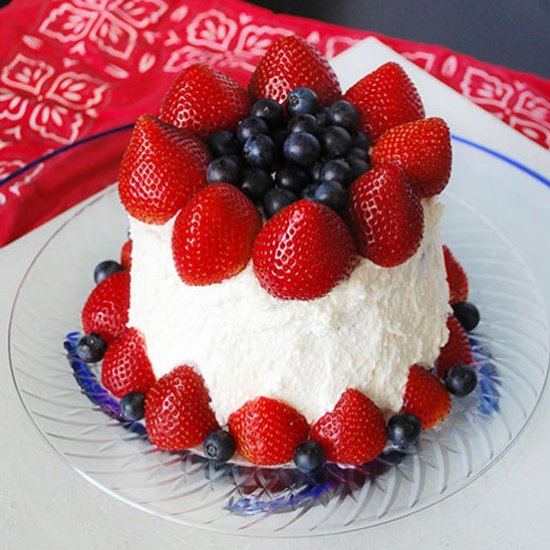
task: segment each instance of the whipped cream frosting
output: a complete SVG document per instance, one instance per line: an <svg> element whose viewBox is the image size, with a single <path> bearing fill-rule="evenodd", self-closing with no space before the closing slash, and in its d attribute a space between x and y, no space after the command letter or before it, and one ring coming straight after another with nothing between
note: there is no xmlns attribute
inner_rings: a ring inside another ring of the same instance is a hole
<svg viewBox="0 0 550 550"><path fill-rule="evenodd" d="M401 266L384 269L363 258L349 277L327 295L315 301L283 301L270 296L258 283L251 264L240 274L219 284L202 287L185 285L178 276L172 259L171 244L172 220L162 226L148 225L131 218L130 229L133 245L129 325L138 328L145 336L148 354L158 378L180 364L193 364L202 375L210 392L213 409L220 424L225 425L230 414L252 398L263 396L283 400L297 409L312 423L332 408L346 388L355 388L365 393L385 411L400 411L409 367L413 363L432 364L448 337L446 319L449 312L448 295L439 225L443 207L436 199L423 200L425 216L424 239L417 253Z"/></svg>

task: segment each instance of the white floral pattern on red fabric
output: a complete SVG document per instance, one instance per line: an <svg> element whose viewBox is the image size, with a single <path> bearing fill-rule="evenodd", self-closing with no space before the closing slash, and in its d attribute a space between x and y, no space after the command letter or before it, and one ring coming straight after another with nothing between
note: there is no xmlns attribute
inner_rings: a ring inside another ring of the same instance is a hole
<svg viewBox="0 0 550 550"><path fill-rule="evenodd" d="M482 69L474 67L467 67L460 85L460 89L465 96L471 99L477 104L486 106L499 111L502 116L509 115L511 111L511 101L515 92L514 87L508 83L504 82L496 76L491 75Z"/></svg>
<svg viewBox="0 0 550 550"><path fill-rule="evenodd" d="M206 12L198 14L187 27L187 39L188 43L194 45L217 51L224 52L228 50L230 42L236 34L238 29L238 25L236 21L228 17L222 12L216 9L211 9Z"/></svg>
<svg viewBox="0 0 550 550"><path fill-rule="evenodd" d="M412 61L417 65L429 72L431 72L433 68L436 57L433 53L422 51L417 51L415 52L402 52L403 56Z"/></svg>

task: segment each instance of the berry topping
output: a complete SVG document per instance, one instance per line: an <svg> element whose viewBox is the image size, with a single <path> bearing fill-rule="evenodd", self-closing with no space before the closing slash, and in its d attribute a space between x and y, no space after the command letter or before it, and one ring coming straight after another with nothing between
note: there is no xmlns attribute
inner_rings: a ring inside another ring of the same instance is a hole
<svg viewBox="0 0 550 550"><path fill-rule="evenodd" d="M456 364L447 371L445 375L444 382L447 389L450 393L458 397L463 397L471 393L477 387L477 376L475 368L472 365Z"/></svg>
<svg viewBox="0 0 550 550"><path fill-rule="evenodd" d="M267 123L262 119L258 117L249 117L240 122L237 129L237 138L240 144L244 145L247 140L256 136L268 134L269 130Z"/></svg>
<svg viewBox="0 0 550 550"><path fill-rule="evenodd" d="M331 209L321 204L307 200L300 200L282 210L265 224L254 243L253 254L254 269L262 287L274 296L283 299L312 300L324 296L351 273L357 258L353 239L345 222Z"/></svg>
<svg viewBox="0 0 550 550"><path fill-rule="evenodd" d="M320 140L324 156L330 159L344 157L351 145L352 141L350 133L344 128L337 126L329 126L320 136Z"/></svg>
<svg viewBox="0 0 550 550"><path fill-rule="evenodd" d="M321 468L325 462L325 453L323 447L316 441L312 440L308 440L300 444L299 444L294 453L293 458L296 468L301 472L307 475L312 473Z"/></svg>
<svg viewBox="0 0 550 550"><path fill-rule="evenodd" d="M144 393L136 392L130 392L121 399L120 404L121 413L124 418L129 421L137 421L142 420L145 416L145 409L144 411L146 395Z"/></svg>
<svg viewBox="0 0 550 550"><path fill-rule="evenodd" d="M128 239L121 248L120 261L121 266L126 270L130 270L132 263L132 254L133 244L131 239Z"/></svg>
<svg viewBox="0 0 550 550"><path fill-rule="evenodd" d="M320 184L315 191L314 196L314 200L329 207L341 215L345 214L348 202L348 199L346 191L342 185L335 181L327 181Z"/></svg>
<svg viewBox="0 0 550 550"><path fill-rule="evenodd" d="M299 87L290 92L286 100L285 104L287 112L290 116L308 114L313 114L317 112L319 100L317 94L311 89L303 87Z"/></svg>
<svg viewBox="0 0 550 550"><path fill-rule="evenodd" d="M425 369L418 365L414 365L410 368L403 399L402 412L409 413L414 415L419 418L422 429L428 429L436 425L447 417L451 409L451 398L441 381Z"/></svg>
<svg viewBox="0 0 550 550"><path fill-rule="evenodd" d="M101 262L95 267L94 272L94 280L96 284L97 284L103 281L112 274L117 273L124 270L123 266L118 263L118 262L110 260L106 260Z"/></svg>
<svg viewBox="0 0 550 550"><path fill-rule="evenodd" d="M264 397L259 397L245 403L242 407L228 417L229 430L237 445L237 449L244 458L252 463L269 465L291 462L296 446L307 438L309 427L305 418L289 405L276 400Z"/></svg>
<svg viewBox="0 0 550 550"><path fill-rule="evenodd" d="M163 224L176 214L196 192L206 185L206 168L211 158L205 145L195 137L184 133L170 125L150 115L145 115L138 118L129 144L122 160L119 176L118 188L121 201L129 214L141 221L153 224Z"/></svg>
<svg viewBox="0 0 550 550"><path fill-rule="evenodd" d="M306 132L295 132L289 134L284 143L283 148L285 158L289 161L297 164L303 167L311 166L319 159L321 148L319 141L314 135Z"/></svg>
<svg viewBox="0 0 550 550"><path fill-rule="evenodd" d="M260 118L264 120L270 128L276 128L282 126L284 122L284 112L282 107L278 102L270 98L265 99L258 99L253 105L250 111L250 116Z"/></svg>
<svg viewBox="0 0 550 550"><path fill-rule="evenodd" d="M226 462L231 459L231 458L235 452L236 445L234 440L230 433L222 429L218 429L209 433L203 443L203 451L206 457L211 460L218 463Z"/></svg>
<svg viewBox="0 0 550 550"><path fill-rule="evenodd" d="M374 166L389 161L394 161L398 162L408 177L412 185L420 197L429 197L441 193L447 184L450 176L452 155L449 129L446 123L440 118L429 118L397 126L389 130L380 138L371 151L371 159Z"/></svg>
<svg viewBox="0 0 550 550"><path fill-rule="evenodd" d="M410 185L402 170L395 163L385 163L369 171L357 179L349 189L349 219L355 235L361 255L384 267L391 267L401 264L411 257L418 249L422 240L424 225L424 214L420 200Z"/></svg>
<svg viewBox="0 0 550 550"><path fill-rule="evenodd" d="M370 461L377 457L383 450L387 440L385 423L383 413L370 399L360 392L354 389L348 389L343 393L333 410L322 416L313 426L311 432L311 438L321 444L325 450L327 460L340 463L359 465Z"/></svg>
<svg viewBox="0 0 550 550"><path fill-rule="evenodd" d="M293 203L295 203L298 199L297 195L288 189L280 188L273 188L265 194L262 202L264 213L267 219L269 219L279 211Z"/></svg>
<svg viewBox="0 0 550 550"><path fill-rule="evenodd" d="M177 216L172 233L172 250L177 271L181 279L188 285L206 285L218 283L237 274L244 269L250 258L254 240L261 226L260 214L250 200L240 191L229 184L217 183L208 186L195 196Z"/></svg>
<svg viewBox="0 0 550 550"><path fill-rule="evenodd" d="M96 363L102 360L107 348L107 343L99 334L93 333L82 336L77 344L76 351L77 356L83 361L87 363Z"/></svg>
<svg viewBox="0 0 550 550"><path fill-rule="evenodd" d="M466 331L470 331L476 328L480 320L480 316L478 308L471 302L463 301L465 302L458 302L453 304L452 307L454 315Z"/></svg>
<svg viewBox="0 0 550 550"><path fill-rule="evenodd" d="M250 102L247 92L234 80L227 76L204 64L194 64L184 69L175 80L165 96L161 107L160 118L172 124L177 127L197 135L203 139L220 130L234 131L239 121L245 118L250 108Z"/></svg>
<svg viewBox="0 0 550 550"><path fill-rule="evenodd" d="M212 156L216 158L226 156L238 155L240 152L239 144L235 138L234 134L226 130L221 130L221 131L211 134L207 140L207 144Z"/></svg>
<svg viewBox="0 0 550 550"><path fill-rule="evenodd" d="M473 364L474 362L471 348L467 334L458 320L454 315L449 315L447 322L447 327L449 330L449 337L447 343L441 349L440 354L435 363L436 370L439 376L443 378L448 370L456 364Z"/></svg>
<svg viewBox="0 0 550 550"><path fill-rule="evenodd" d="M157 448L172 451L183 450L201 444L208 434L219 427L210 406L210 397L201 376L191 366L183 365L176 368L158 380L148 392L145 403L145 417L147 430L150 440Z"/></svg>
<svg viewBox="0 0 550 550"><path fill-rule="evenodd" d="M446 272L446 276L449 287L451 305L461 302L467 301L469 290L468 279L466 273L461 265L446 245L443 245L444 260Z"/></svg>
<svg viewBox="0 0 550 550"><path fill-rule="evenodd" d="M356 130L358 125L359 115L357 110L349 101L343 100L338 100L329 107L328 116L329 123L336 126L340 126L349 130L352 131Z"/></svg>
<svg viewBox="0 0 550 550"><path fill-rule="evenodd" d="M308 185L310 181L309 177L305 171L293 165L287 165L280 168L277 172L275 178L275 182L278 187L287 189L298 195L299 195L304 188Z"/></svg>
<svg viewBox="0 0 550 550"><path fill-rule="evenodd" d="M421 424L419 419L415 415L408 413L400 413L391 417L388 422L387 430L388 440L399 450L404 450L416 443L421 431Z"/></svg>
<svg viewBox="0 0 550 550"><path fill-rule="evenodd" d="M147 354L145 341L143 336L136 328L128 328L118 339L110 344L105 354L102 365L102 385L115 396L121 398L131 392L147 393L149 389L155 382L155 377Z"/></svg>
<svg viewBox="0 0 550 550"><path fill-rule="evenodd" d="M362 131L366 133L372 141L376 141L389 129L402 124L424 118L424 111L421 99L414 85L405 72L397 63L389 62L364 77L348 90L343 98L352 103L359 112L359 125Z"/></svg>
<svg viewBox="0 0 550 550"><path fill-rule="evenodd" d="M230 156L225 156L214 159L208 166L207 171L207 179L209 183L217 183L221 182L230 183L234 185L238 184L240 180L240 168L234 157Z"/></svg>
<svg viewBox="0 0 550 550"><path fill-rule="evenodd" d="M277 147L273 140L268 135L258 135L248 139L245 143L243 149L243 155L246 162L253 167L269 169L273 167L278 155Z"/></svg>
<svg viewBox="0 0 550 550"><path fill-rule="evenodd" d="M273 181L270 174L264 170L257 168L249 167L244 170L241 182L240 189L250 200L257 204L261 202L263 197L269 190L273 188Z"/></svg>

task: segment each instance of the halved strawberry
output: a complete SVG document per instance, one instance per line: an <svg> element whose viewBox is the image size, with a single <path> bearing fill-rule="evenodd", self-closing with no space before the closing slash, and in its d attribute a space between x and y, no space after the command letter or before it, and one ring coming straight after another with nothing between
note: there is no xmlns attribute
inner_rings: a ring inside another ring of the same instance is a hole
<svg viewBox="0 0 550 550"><path fill-rule="evenodd" d="M163 120L175 126L205 139L211 134L219 130L225 130L234 131L239 121L246 117L250 108L250 100L246 90L239 85L235 80L205 64L194 64L184 69L174 81L163 100L159 116Z"/></svg>
<svg viewBox="0 0 550 550"><path fill-rule="evenodd" d="M176 218L172 236L172 251L177 271L182 280L189 285L207 285L217 283L235 275L244 269L251 257L253 242L261 227L261 219L258 211L250 200L240 191L231 185L223 183L209 185L192 199Z"/></svg>
<svg viewBox="0 0 550 550"><path fill-rule="evenodd" d="M91 292L82 310L82 325L85 333L96 333L103 337L106 341L110 342L121 336L125 329L128 321L128 313L130 301L130 276L128 272L122 271L111 275L98 284Z"/></svg>
<svg viewBox="0 0 550 550"><path fill-rule="evenodd" d="M402 411L413 414L419 418L423 429L428 429L434 426L446 418L450 412L451 408L451 399L450 395L441 381L427 370L418 365L413 365L410 369L404 393Z"/></svg>
<svg viewBox="0 0 550 550"><path fill-rule="evenodd" d="M110 344L103 359L102 368L102 385L116 397L121 398L128 393L135 392L146 394L155 381L155 376L150 362L147 355L145 340L142 334L136 329L132 327L126 329L120 338Z"/></svg>
<svg viewBox="0 0 550 550"><path fill-rule="evenodd" d="M132 252L133 244L131 239L128 239L123 245L121 249L120 263L124 269L129 270L131 269L132 259Z"/></svg>
<svg viewBox="0 0 550 550"><path fill-rule="evenodd" d="M361 176L354 182L349 190L349 219L358 244L360 254L381 266L392 267L401 264L411 257L418 249L422 240L424 227L424 212L419 198L410 185L404 173L396 163L388 162L379 165Z"/></svg>
<svg viewBox="0 0 550 550"><path fill-rule="evenodd" d="M358 109L360 117L360 129L368 135L373 142L377 141L385 131L396 126L424 118L424 110L422 101L413 83L401 66L393 62L388 62L362 78L344 94L344 99L350 102Z"/></svg>
<svg viewBox="0 0 550 550"><path fill-rule="evenodd" d="M317 95L321 105L328 105L339 99L341 92L337 77L328 62L312 44L297 36L291 35L277 40L262 58L251 77L248 88L251 95L254 99L265 98L272 98L280 103L284 102L291 91L299 87L306 87L312 89Z"/></svg>
<svg viewBox="0 0 550 550"><path fill-rule="evenodd" d="M359 465L370 461L377 457L383 450L387 440L385 421L382 411L366 396L355 389L347 389L341 396L333 410L322 416L312 427L310 437L320 443L324 448L327 460L340 463Z"/></svg>
<svg viewBox="0 0 550 550"><path fill-rule="evenodd" d="M383 134L371 151L371 160L374 166L387 161L397 161L407 175L412 185L420 197L428 197L436 195L442 192L450 178L452 157L449 127L441 118L428 118L393 127Z"/></svg>
<svg viewBox="0 0 550 550"><path fill-rule="evenodd" d="M357 260L356 248L349 229L343 220L330 207L308 200L303 199L281 210L265 224L254 243L253 254L253 265L261 286L275 297L282 299L309 300L320 298L329 292L350 274Z"/></svg>
<svg viewBox="0 0 550 550"><path fill-rule="evenodd" d="M144 222L154 224L163 224L176 214L196 192L206 185L206 169L211 157L205 145L195 137L185 133L151 115L143 115L138 118L129 144L124 154L120 169L118 187L121 202L131 216Z"/></svg>
<svg viewBox="0 0 550 550"><path fill-rule="evenodd" d="M449 287L450 297L449 303L452 305L457 303L467 301L469 292L469 286L466 272L447 246L443 245L444 260L446 272L446 276Z"/></svg>
<svg viewBox="0 0 550 550"><path fill-rule="evenodd" d="M243 457L253 463L266 465L281 464L291 462L296 445L307 439L309 428L305 417L290 406L282 402L265 397L260 397L247 402L240 408L229 416L228 424L230 432L235 440L238 450Z"/></svg>
<svg viewBox="0 0 550 550"><path fill-rule="evenodd" d="M152 443L159 449L174 451L188 449L202 443L207 434L219 427L210 405L210 396L201 376L192 366L184 365L175 368L156 382L147 393L145 404L145 417L147 432Z"/></svg>
<svg viewBox="0 0 550 550"><path fill-rule="evenodd" d="M453 366L457 364L464 364L469 365L474 364L474 361L471 348L467 334L458 320L454 315L449 315L447 321L447 327L449 330L449 338L446 344L441 349L440 354L435 364L438 375L443 378L448 370Z"/></svg>

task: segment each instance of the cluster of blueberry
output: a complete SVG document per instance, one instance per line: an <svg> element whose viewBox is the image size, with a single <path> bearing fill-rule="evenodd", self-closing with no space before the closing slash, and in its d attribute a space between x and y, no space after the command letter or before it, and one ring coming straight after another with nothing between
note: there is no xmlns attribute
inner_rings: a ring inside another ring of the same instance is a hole
<svg viewBox="0 0 550 550"><path fill-rule="evenodd" d="M208 138L208 145L214 159L208 167L207 178L210 183L225 182L238 186L252 201L263 207L265 215L269 218L282 208L302 198L310 199L325 204L342 214L347 206L346 186L370 168L368 151L369 141L365 134L357 130L359 118L358 112L352 104L344 100L337 101L328 107L320 107L316 93L308 88L297 88L289 94L284 108L273 99L261 99L255 102L247 118L241 121L235 134L228 131L217 132Z"/></svg>

